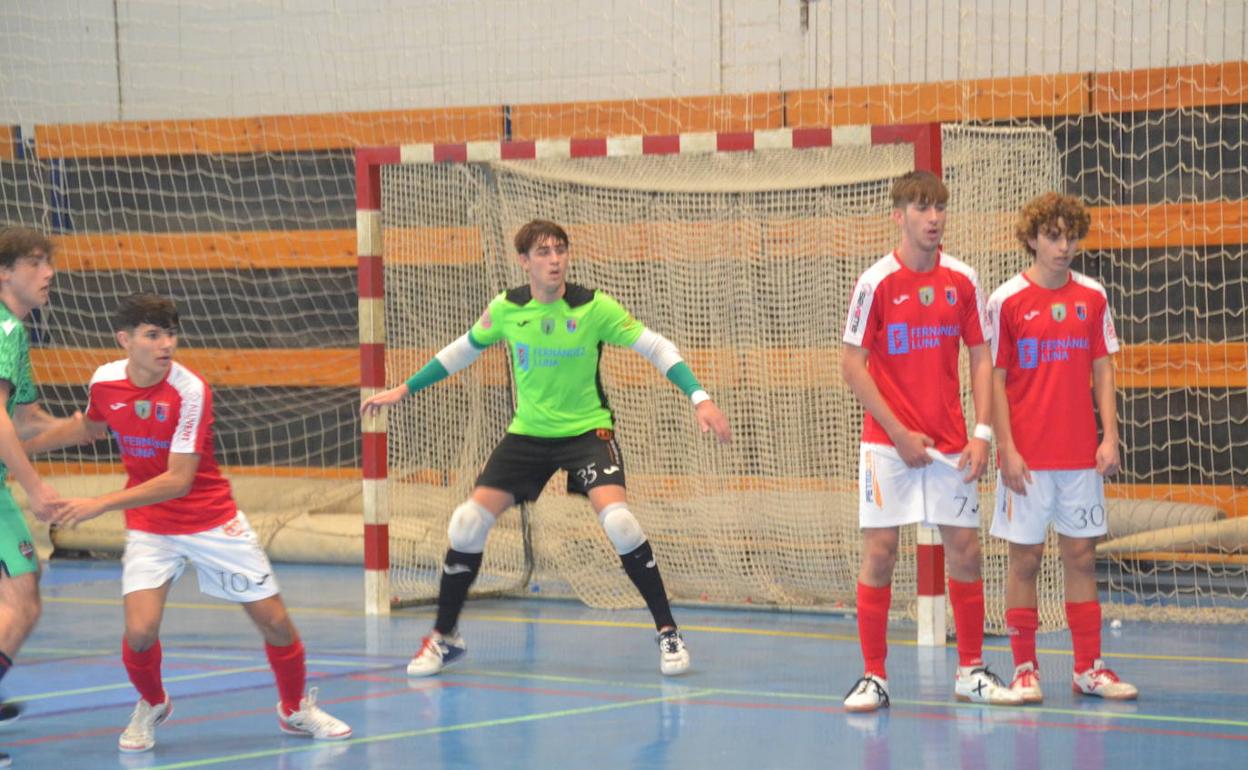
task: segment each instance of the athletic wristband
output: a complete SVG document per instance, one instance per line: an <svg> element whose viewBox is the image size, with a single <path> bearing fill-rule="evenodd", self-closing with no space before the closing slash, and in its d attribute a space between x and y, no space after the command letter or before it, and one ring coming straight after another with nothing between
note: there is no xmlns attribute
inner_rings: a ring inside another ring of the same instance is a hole
<svg viewBox="0 0 1248 770"><path fill-rule="evenodd" d="M410 395L449 376L448 370L438 359L434 358L415 374L405 382Z"/></svg>
<svg viewBox="0 0 1248 770"><path fill-rule="evenodd" d="M699 389L690 394L690 398L692 403L695 407L701 403L710 400L710 396L706 391Z"/></svg>
<svg viewBox="0 0 1248 770"><path fill-rule="evenodd" d="M973 438L982 440L990 443L993 438L993 430L989 425L981 423L975 426L973 433Z"/></svg>

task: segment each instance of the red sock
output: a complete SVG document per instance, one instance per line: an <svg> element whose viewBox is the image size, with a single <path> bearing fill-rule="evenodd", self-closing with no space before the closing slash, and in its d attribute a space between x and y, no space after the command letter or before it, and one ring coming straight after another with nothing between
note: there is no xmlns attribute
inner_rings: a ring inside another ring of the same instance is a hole
<svg viewBox="0 0 1248 770"><path fill-rule="evenodd" d="M948 579L949 595L955 622L959 662L959 666L974 666L983 665L982 657L985 609L982 580L964 582Z"/></svg>
<svg viewBox="0 0 1248 770"><path fill-rule="evenodd" d="M1101 628L1102 616L1099 601L1094 600L1083 602L1065 602L1066 615L1071 634L1074 657L1074 671L1078 674L1088 670L1101 655Z"/></svg>
<svg viewBox="0 0 1248 770"><path fill-rule="evenodd" d="M158 639L150 648L141 652L134 651L123 636L122 651L122 659L130 681L143 699L154 707L165 702L166 697L161 678L162 647Z"/></svg>
<svg viewBox="0 0 1248 770"><path fill-rule="evenodd" d="M1033 607L1008 608L1005 614L1006 624L1015 666L1031 663L1038 670L1038 665L1036 653L1036 635L1038 627L1038 609Z"/></svg>
<svg viewBox="0 0 1248 770"><path fill-rule="evenodd" d="M891 585L880 587L872 587L859 582L857 588L857 620L861 646L865 665L865 673L874 674L886 679L887 634L888 614L891 602Z"/></svg>
<svg viewBox="0 0 1248 770"><path fill-rule="evenodd" d="M296 639L291 645L280 647L271 645L266 642L265 651L274 674L284 716L298 710L303 697L306 679L305 651L300 639Z"/></svg>

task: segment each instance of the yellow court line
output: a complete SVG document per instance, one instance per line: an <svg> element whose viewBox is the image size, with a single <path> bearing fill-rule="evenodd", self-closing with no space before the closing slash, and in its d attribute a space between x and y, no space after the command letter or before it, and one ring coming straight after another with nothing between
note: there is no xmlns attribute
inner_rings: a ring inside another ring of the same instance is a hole
<svg viewBox="0 0 1248 770"><path fill-rule="evenodd" d="M682 625L681 630L711 633L807 639L858 643L858 637L853 635L773 629L696 625ZM651 629L654 624L643 622L582 619L536 618L518 616L470 614L465 616L479 621L521 624L578 626L609 628ZM1115 650L1112 658L1174 662L1217 663L1248 665L1248 658L1240 657L1198 656L1134 653ZM291 614L314 614L353 617L366 617L362 611L309 607L290 607ZM103 599L80 599L69 597L45 597L44 601L74 604L121 605L121 600ZM237 611L233 605L169 602L166 607L223 611ZM1068 656L1072 653L1066 649L1041 648L1036 652L1047 655ZM893 645L917 647L915 639L889 638L888 642ZM995 652L1010 652L1009 646L985 645L983 650Z"/></svg>
<svg viewBox="0 0 1248 770"><path fill-rule="evenodd" d="M891 698L891 703L918 707L972 710L996 716L1036 714L1050 714L1083 717L1223 726L1248 728L1248 720L1239 720L1131 713L1122 711L1073 709L1033 705L1010 708L990 707L979 704L950 701L915 700ZM451 676L475 675L490 678L529 680L567 684L579 684L597 687L618 686L654 689L666 689L672 687L670 683L657 684L603 680L586 677L573 677L557 675L528 674L515 672L480 669L460 669ZM844 695L726 688L714 688L708 695L727 695L754 698L825 701L839 705L843 702Z"/></svg>

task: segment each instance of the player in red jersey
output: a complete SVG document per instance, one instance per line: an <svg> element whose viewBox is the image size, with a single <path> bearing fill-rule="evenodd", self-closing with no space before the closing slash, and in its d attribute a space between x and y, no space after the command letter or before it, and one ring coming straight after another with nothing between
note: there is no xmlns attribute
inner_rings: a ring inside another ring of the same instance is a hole
<svg viewBox="0 0 1248 770"><path fill-rule="evenodd" d="M866 670L844 699L848 711L868 712L890 705L885 664L887 623L900 526L913 523L939 527L946 553L959 659L954 693L959 700L1002 705L1018 704L1022 701L985 666L982 658L984 607L980 562L978 493L975 482L986 468L992 431L985 422L990 412L991 368L981 296L975 271L939 248L946 220L947 188L933 173L918 170L900 177L892 187L893 219L900 229L900 245L864 272L855 286L845 330L842 375L865 409L860 461L860 522L864 541L857 594L859 634ZM963 342L970 352L972 393L978 426L969 442L961 406L958 357Z"/></svg>
<svg viewBox="0 0 1248 770"><path fill-rule="evenodd" d="M325 740L345 739L352 729L316 706L316 687L304 693L306 670L303 644L281 598L274 572L244 514L237 510L229 483L221 474L214 455L212 390L199 376L173 360L178 335L178 315L172 301L149 293L124 298L115 315L116 338L128 357L99 367L89 383L89 405L84 418L32 440L28 448L39 451L88 442L113 434L128 475L127 488L96 497L61 501L47 520L58 526L70 526L112 510L125 509L127 536L123 573L125 628L121 659L140 697L118 745L122 752L145 752L155 746L155 728L169 717L173 705L162 684L159 627L169 589L190 561L197 568L200 591L242 605L263 636L281 699L277 707L280 727L284 732Z"/></svg>
<svg viewBox="0 0 1248 770"><path fill-rule="evenodd" d="M1049 523L1057 530L1064 569L1066 612L1074 649L1074 691L1110 699L1134 699L1139 690L1120 679L1100 661L1101 615L1095 573L1095 543L1107 530L1103 477L1117 472L1120 463L1112 354L1119 348L1104 289L1098 282L1070 268L1081 238L1087 234L1091 219L1079 199L1050 192L1031 201L1023 209L1016 230L1020 242L1034 257L1033 265L998 288L989 299L988 314L994 329L994 421L997 431L1000 468L991 534L1009 541L1006 619L1016 666L1012 689L1030 703L1042 702L1035 639L1038 622L1036 582ZM1104 434L1098 443L1093 398Z"/></svg>

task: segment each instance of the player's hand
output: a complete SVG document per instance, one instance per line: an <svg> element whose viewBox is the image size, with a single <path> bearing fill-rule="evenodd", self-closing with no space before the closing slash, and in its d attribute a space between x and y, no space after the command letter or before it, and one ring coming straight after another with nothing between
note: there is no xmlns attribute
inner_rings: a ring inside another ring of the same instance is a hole
<svg viewBox="0 0 1248 770"><path fill-rule="evenodd" d="M1025 461L1019 452L1014 448L1000 450L1001 476L1001 482L1011 491L1021 496L1026 496L1026 484L1032 483L1032 477Z"/></svg>
<svg viewBox="0 0 1248 770"><path fill-rule="evenodd" d="M900 435L892 437L895 449L900 457L907 466L913 468L925 467L934 461L927 453L927 448L934 447L935 443L932 438L920 432L904 429Z"/></svg>
<svg viewBox="0 0 1248 770"><path fill-rule="evenodd" d="M406 384L402 384L393 388L371 396L362 403L361 412L362 416L371 416L377 414L383 407L392 405L399 402L408 395L409 391Z"/></svg>
<svg viewBox="0 0 1248 770"><path fill-rule="evenodd" d="M59 511L58 507L62 502L58 493L49 485L40 480L35 488L27 491L28 504L33 515L41 521L52 522Z"/></svg>
<svg viewBox="0 0 1248 770"><path fill-rule="evenodd" d="M968 443L961 454L957 467L958 470L967 470L962 480L968 483L979 479L987 467L989 454L989 442L973 437Z"/></svg>
<svg viewBox="0 0 1248 770"><path fill-rule="evenodd" d="M99 516L107 510L94 498L69 498L58 502L58 510L55 518L52 522L55 526L63 528L74 528L79 523Z"/></svg>
<svg viewBox="0 0 1248 770"><path fill-rule="evenodd" d="M1120 456L1116 441L1102 441L1098 447L1096 453L1096 471L1103 476L1111 476L1117 473L1120 469Z"/></svg>
<svg viewBox="0 0 1248 770"><path fill-rule="evenodd" d="M727 443L731 441L731 430L727 418L712 400L704 400L695 407L695 416L702 433L713 432L720 443Z"/></svg>

